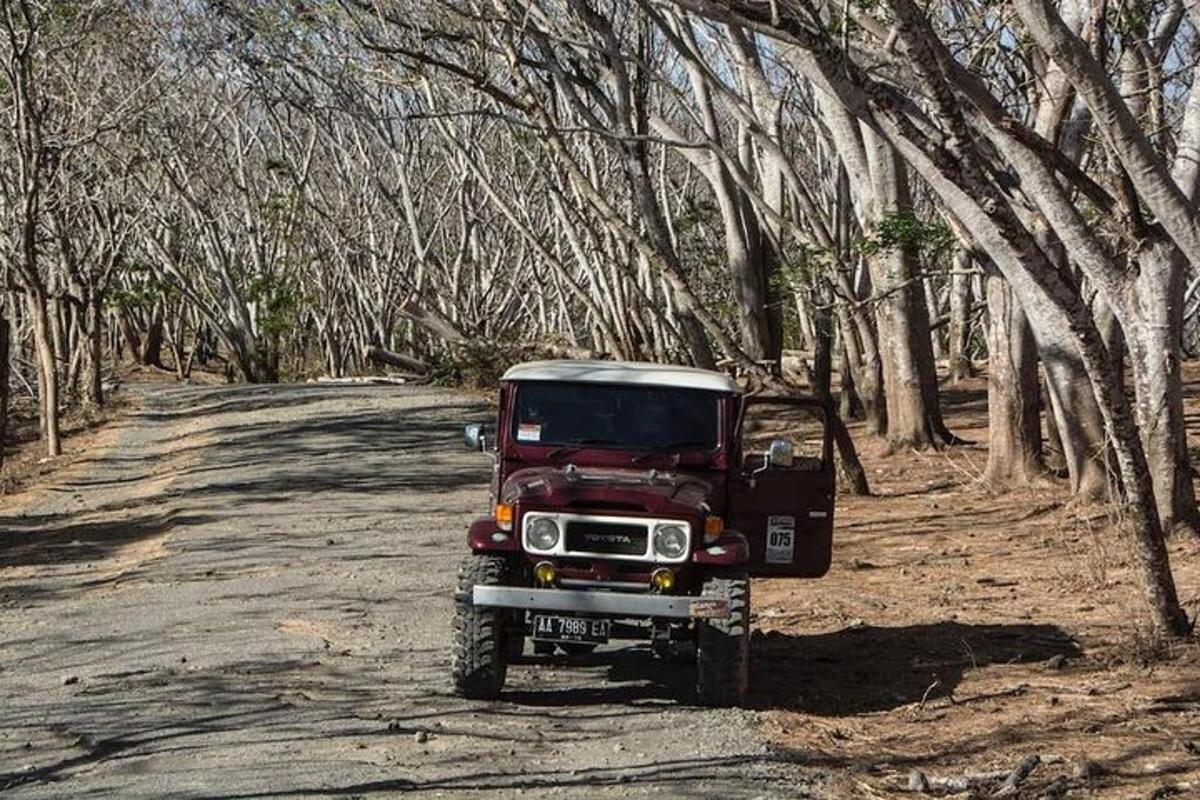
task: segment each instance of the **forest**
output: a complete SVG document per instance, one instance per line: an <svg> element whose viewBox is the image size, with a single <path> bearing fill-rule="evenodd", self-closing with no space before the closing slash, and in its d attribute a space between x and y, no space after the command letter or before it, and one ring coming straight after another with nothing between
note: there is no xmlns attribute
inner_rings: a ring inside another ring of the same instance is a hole
<svg viewBox="0 0 1200 800"><path fill-rule="evenodd" d="M1113 504L1146 606L1134 612L1171 638L1193 630L1175 585L1166 542L1200 533L1184 411L1184 363L1200 351L1200 79L1200 11L1182 0L943 0L533 0L2 0L0 12L0 279L0 451L22 413L34 414L43 456L62 453L61 416L102 408L115 375L131 364L171 371L181 381L204 369L233 382L262 383L399 372L444 384L488 386L504 366L526 358L568 356L679 363L732 372L752 386L786 386L833 400L858 437L881 438L889 452L953 450L965 441L942 418L943 392L987 367L987 460L982 478L995 492L1059 480L1079 502ZM871 491L848 434L839 443L849 491Z"/></svg>

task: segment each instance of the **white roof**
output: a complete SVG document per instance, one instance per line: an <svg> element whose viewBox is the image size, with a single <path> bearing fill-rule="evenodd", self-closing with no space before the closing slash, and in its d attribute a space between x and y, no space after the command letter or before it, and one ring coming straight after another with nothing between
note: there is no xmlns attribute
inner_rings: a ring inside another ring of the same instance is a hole
<svg viewBox="0 0 1200 800"><path fill-rule="evenodd" d="M731 377L723 373L688 367L650 363L594 360L549 360L523 363L511 367L501 378L506 381L555 381L676 387L736 393L740 388Z"/></svg>

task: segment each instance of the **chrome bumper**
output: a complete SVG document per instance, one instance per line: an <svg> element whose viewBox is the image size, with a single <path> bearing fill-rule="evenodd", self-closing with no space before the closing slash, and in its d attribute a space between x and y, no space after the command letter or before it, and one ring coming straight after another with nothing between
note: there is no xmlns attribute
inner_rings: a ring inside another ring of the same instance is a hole
<svg viewBox="0 0 1200 800"><path fill-rule="evenodd" d="M473 589L472 601L475 606L499 607L545 611L561 611L621 617L700 618L723 618L729 616L728 600L722 598L692 597L622 593L602 591L582 591L477 585Z"/></svg>

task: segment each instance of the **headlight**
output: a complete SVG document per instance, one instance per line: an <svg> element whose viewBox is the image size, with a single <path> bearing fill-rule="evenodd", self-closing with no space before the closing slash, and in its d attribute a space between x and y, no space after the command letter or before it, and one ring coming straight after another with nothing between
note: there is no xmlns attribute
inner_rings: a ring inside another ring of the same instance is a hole
<svg viewBox="0 0 1200 800"><path fill-rule="evenodd" d="M654 538L654 548L656 553L661 556L672 559L678 558L685 553L687 546L687 535L684 529L677 525L663 525L656 530Z"/></svg>
<svg viewBox="0 0 1200 800"><path fill-rule="evenodd" d="M552 519L544 517L539 517L527 523L525 527L525 543L528 548L538 550L549 550L555 547L559 540L560 532L557 523Z"/></svg>

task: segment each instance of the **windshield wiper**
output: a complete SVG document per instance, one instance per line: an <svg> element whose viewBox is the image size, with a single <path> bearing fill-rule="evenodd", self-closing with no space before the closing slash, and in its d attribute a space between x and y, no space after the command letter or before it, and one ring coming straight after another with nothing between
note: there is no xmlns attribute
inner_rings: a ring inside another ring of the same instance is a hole
<svg viewBox="0 0 1200 800"><path fill-rule="evenodd" d="M566 455L574 453L592 446L608 446L620 444L620 442L606 439L583 439L558 448L550 452L548 457L552 460L556 460Z"/></svg>
<svg viewBox="0 0 1200 800"><path fill-rule="evenodd" d="M655 456L676 451L691 450L699 448L707 449L711 446L709 442L703 441L682 441L657 446L648 449L644 452L632 458L632 463L640 463Z"/></svg>

